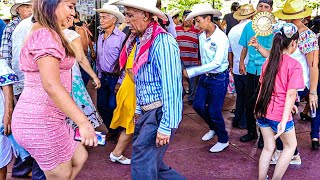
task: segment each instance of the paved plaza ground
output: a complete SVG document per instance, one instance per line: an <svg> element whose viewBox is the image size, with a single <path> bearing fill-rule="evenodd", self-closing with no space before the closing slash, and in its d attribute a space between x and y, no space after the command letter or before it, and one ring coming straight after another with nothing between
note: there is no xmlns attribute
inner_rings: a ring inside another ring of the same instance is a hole
<svg viewBox="0 0 320 180"><path fill-rule="evenodd" d="M239 179L243 180L252 179L257 179L258 175L258 163L261 150L257 148L256 142L243 143L239 141L240 136L246 134L246 130L232 128L232 118L233 114L228 111L235 107L235 99L232 95L228 94L225 100L223 111L223 115L225 119L226 127L230 137L230 145L225 151L218 153L210 153L209 148L217 142L216 136L213 140L206 142L201 141L201 137L208 131L208 127L204 121L196 114L190 105L185 100L184 105L183 119L167 152L164 159L166 163L183 174L190 180L225 179ZM310 122L301 121L298 115L294 115L295 119L298 145L302 160L302 165L290 165L283 179L297 180L299 179L312 180L320 179L320 151L312 151L310 143ZM89 157L85 165L77 179L82 180L102 180L131 179L130 171L130 167L116 163L112 163L109 159L109 154L116 145L108 142L105 147L89 148ZM127 157L131 157L131 146L124 152ZM269 172L269 178L272 174L275 166L271 164ZM11 179L11 165L9 166L8 179Z"/></svg>

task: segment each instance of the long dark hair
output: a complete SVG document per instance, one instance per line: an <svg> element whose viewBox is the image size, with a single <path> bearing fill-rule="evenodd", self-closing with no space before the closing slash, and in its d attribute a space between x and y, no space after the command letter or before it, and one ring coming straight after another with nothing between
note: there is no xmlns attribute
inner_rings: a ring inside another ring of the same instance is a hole
<svg viewBox="0 0 320 180"><path fill-rule="evenodd" d="M55 12L61 0L35 0L34 3L33 9L34 13L34 18L36 22L49 29L56 32L59 36L61 40L62 44L65 48L66 55L70 56L75 57L75 53L74 52L71 48L68 42L64 37L60 28L57 23L57 18Z"/></svg>
<svg viewBox="0 0 320 180"><path fill-rule="evenodd" d="M283 29L281 29L281 33L277 33L274 37L272 46L268 60L268 62L267 66L263 75L259 96L255 107L255 114L256 118L265 117L267 112L267 109L274 91L275 82L276 76L283 60L283 50L287 49L292 41L296 40L299 38L299 34L297 31L291 38L287 38L284 34Z"/></svg>

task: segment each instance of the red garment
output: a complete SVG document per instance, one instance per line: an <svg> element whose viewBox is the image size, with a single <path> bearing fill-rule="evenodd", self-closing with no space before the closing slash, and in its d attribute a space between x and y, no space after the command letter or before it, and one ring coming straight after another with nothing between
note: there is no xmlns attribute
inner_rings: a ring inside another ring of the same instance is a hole
<svg viewBox="0 0 320 180"><path fill-rule="evenodd" d="M132 69L135 75L138 71L140 67L144 64L148 62L149 51L153 43L153 42L160 33L168 33L157 23L159 22L152 21L148 26L144 33L142 38L139 38L140 42L139 48L137 48L135 57L134 58L134 64ZM128 39L125 45L120 54L119 62L120 66L120 70L124 68L127 60L136 42L137 35L135 34L131 34Z"/></svg>
<svg viewBox="0 0 320 180"><path fill-rule="evenodd" d="M179 45L180 51L180 56L182 61L196 62L199 63L199 51L198 53L199 45L199 40L200 30L195 28L192 24L191 28L189 30L185 31L182 25L178 26L176 26L176 28L177 38L176 38Z"/></svg>

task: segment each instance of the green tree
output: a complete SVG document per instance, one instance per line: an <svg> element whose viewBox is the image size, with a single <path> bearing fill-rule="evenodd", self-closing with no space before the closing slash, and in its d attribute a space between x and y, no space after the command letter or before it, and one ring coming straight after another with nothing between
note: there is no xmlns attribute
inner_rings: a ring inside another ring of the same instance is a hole
<svg viewBox="0 0 320 180"><path fill-rule="evenodd" d="M219 10L223 7L222 6L221 0L172 0L170 2L169 0L168 6L166 10L168 11L174 8L175 8L179 9L183 11L185 10L189 10L196 4L204 3L208 3L213 5L213 1L214 1L214 8Z"/></svg>

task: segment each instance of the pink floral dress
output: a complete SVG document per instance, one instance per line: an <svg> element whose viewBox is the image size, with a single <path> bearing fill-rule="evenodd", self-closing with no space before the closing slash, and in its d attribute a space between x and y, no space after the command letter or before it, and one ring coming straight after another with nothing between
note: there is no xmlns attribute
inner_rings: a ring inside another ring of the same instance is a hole
<svg viewBox="0 0 320 180"><path fill-rule="evenodd" d="M75 62L75 58L66 57L65 50L57 33L44 28L34 31L21 50L20 59L20 68L25 76L25 87L14 110L12 121L12 128L13 134L16 140L22 147L26 149L37 162L42 170L47 171L54 169L60 164L71 160L78 143L74 139L74 132L71 127L66 124L66 115L60 110L56 106L44 89L42 85L37 60L43 57L50 56L57 58L59 61L61 82L68 92L71 93L71 68Z"/></svg>

